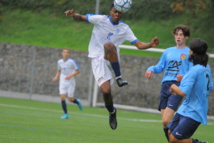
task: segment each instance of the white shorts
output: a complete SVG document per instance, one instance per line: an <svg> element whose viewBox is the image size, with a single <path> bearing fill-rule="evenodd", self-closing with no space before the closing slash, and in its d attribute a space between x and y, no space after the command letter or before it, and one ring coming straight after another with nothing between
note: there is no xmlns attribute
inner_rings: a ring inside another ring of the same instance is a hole
<svg viewBox="0 0 214 143"><path fill-rule="evenodd" d="M74 96L75 86L76 86L75 81L74 79L69 79L71 80L61 80L60 83L59 88L59 92L60 96L62 94L68 95L66 96L71 97L73 98Z"/></svg>
<svg viewBox="0 0 214 143"><path fill-rule="evenodd" d="M93 73L96 81L97 81L98 85L100 86L105 82L109 80L110 80L110 84L112 85L114 80L112 76L112 74L110 69L111 65L110 67L110 62L104 59L104 56L99 56L101 57L92 58L91 62L92 68Z"/></svg>

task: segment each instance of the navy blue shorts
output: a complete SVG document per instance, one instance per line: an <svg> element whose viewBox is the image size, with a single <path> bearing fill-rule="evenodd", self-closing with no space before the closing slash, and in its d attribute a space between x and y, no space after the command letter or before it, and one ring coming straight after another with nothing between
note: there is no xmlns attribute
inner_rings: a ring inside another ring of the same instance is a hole
<svg viewBox="0 0 214 143"><path fill-rule="evenodd" d="M191 137L194 133L200 124L200 122L198 122L188 117L183 116L177 113L176 113L174 117L170 123L168 125L169 131L170 129L172 131L172 135L178 139L186 139Z"/></svg>
<svg viewBox="0 0 214 143"><path fill-rule="evenodd" d="M178 95L172 95L169 90L170 90L171 85L174 84L178 86L180 85L180 82L174 81L167 81L163 83L162 84L160 95L160 101L159 105L158 110L161 111L161 109L165 109L166 107L170 108L175 111L179 108L178 107L180 104L183 98L182 96Z"/></svg>

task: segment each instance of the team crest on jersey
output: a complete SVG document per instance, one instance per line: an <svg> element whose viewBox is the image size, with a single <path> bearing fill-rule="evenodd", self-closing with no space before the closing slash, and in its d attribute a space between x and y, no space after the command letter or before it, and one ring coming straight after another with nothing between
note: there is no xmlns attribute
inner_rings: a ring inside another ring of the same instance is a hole
<svg viewBox="0 0 214 143"><path fill-rule="evenodd" d="M181 54L180 59L185 59L186 58L186 54Z"/></svg>
<svg viewBox="0 0 214 143"><path fill-rule="evenodd" d="M118 35L120 33L120 29L116 29L116 34Z"/></svg>

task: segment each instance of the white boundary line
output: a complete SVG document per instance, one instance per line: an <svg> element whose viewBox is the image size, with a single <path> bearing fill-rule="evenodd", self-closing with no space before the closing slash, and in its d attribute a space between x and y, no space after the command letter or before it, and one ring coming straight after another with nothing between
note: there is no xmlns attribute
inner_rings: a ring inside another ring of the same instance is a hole
<svg viewBox="0 0 214 143"><path fill-rule="evenodd" d="M61 110L45 109L38 108L36 107L22 106L16 105L4 104L0 104L0 106L5 107L16 108L25 109L36 110L45 111L49 111L54 112L61 113ZM118 119L131 121L136 122L140 122L155 123L153 122L157 123L161 123L161 120L145 119L130 118L118 117ZM103 118L108 118L108 116L93 114L82 113L72 112L72 114L74 114L84 116L90 117ZM119 108L120 106L124 106L125 105L120 105L116 104L115 107ZM214 123L208 123L208 125L214 125ZM101 106L105 104L99 103L100 107ZM122 109L124 109L124 107L120 108ZM210 120L214 120L214 119L208 119ZM147 110L149 109L144 108ZM136 109L133 110L136 111ZM153 110L155 109L150 109ZM147 112L150 113L152 112ZM131 105L130 107L132 107Z"/></svg>

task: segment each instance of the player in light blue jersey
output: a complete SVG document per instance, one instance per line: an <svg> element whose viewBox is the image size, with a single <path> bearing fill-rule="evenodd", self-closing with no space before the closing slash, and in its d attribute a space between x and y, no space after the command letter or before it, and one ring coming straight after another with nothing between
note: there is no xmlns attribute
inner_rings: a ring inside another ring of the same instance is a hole
<svg viewBox="0 0 214 143"><path fill-rule="evenodd" d="M113 105L113 97L111 91L111 86L113 82L113 77L110 70L109 66L111 66L114 72L118 86L121 87L128 84L128 82L122 79L120 68L119 59L119 50L118 46L124 42L124 41L128 41L133 44L139 49L146 49L158 45L159 41L157 37L153 38L150 43L145 43L141 42L137 39L132 31L129 26L121 21L123 14L115 9L113 2L110 9L110 15L95 15L89 14L85 15L81 15L74 13L74 10L69 10L65 12L66 16L69 15L74 19L78 21L85 21L95 25L94 26L91 38L89 45L89 52L88 56L91 60L92 68L94 76L103 94L103 98L107 109L109 112L109 122L110 126L113 130L117 128L116 109Z"/></svg>
<svg viewBox="0 0 214 143"><path fill-rule="evenodd" d="M75 80L74 76L75 76L80 73L80 69L77 63L74 59L69 58L70 54L70 50L66 48L62 50L62 55L63 59L60 59L57 64L58 68L58 70L54 78L53 77L53 82L56 82L58 78L59 77L60 77L59 84L59 92L61 99L61 103L64 114L61 118L62 119L68 119L69 117L67 110L67 107L65 99L66 99L66 96L68 96L68 100L78 105L79 109L82 110L83 108L82 109L81 101L78 99L74 98L75 85Z"/></svg>
<svg viewBox="0 0 214 143"><path fill-rule="evenodd" d="M179 108L172 121L168 125L169 131L169 135L170 143L208 143L206 142L202 142L195 139L191 139L191 137L201 123L205 125L207 124L208 101L208 97L213 87L212 77L211 70L209 65L207 65L208 60L208 56L206 52L208 48L207 43L198 38L191 40L190 45L190 55L189 60L193 62L193 66L183 78L181 82L180 86L173 84L170 89L170 92L176 96L176 94L181 96L185 96L187 98L183 102Z"/></svg>
<svg viewBox="0 0 214 143"><path fill-rule="evenodd" d="M181 80L182 76L186 74L192 64L188 61L189 53L189 47L186 46L186 41L190 36L190 28L185 25L177 25L173 30L173 34L175 39L176 45L177 46L171 47L166 49L162 55L157 65L149 67L146 72L145 75L146 78L152 78L154 74L162 73L164 70L164 74L161 85L160 97L160 101L158 109L160 112L161 110L163 128L165 135L168 141L168 130L167 125L171 120L175 112L180 104L182 100L182 96L172 96L170 92L169 91L170 86L173 84L179 85Z"/></svg>

